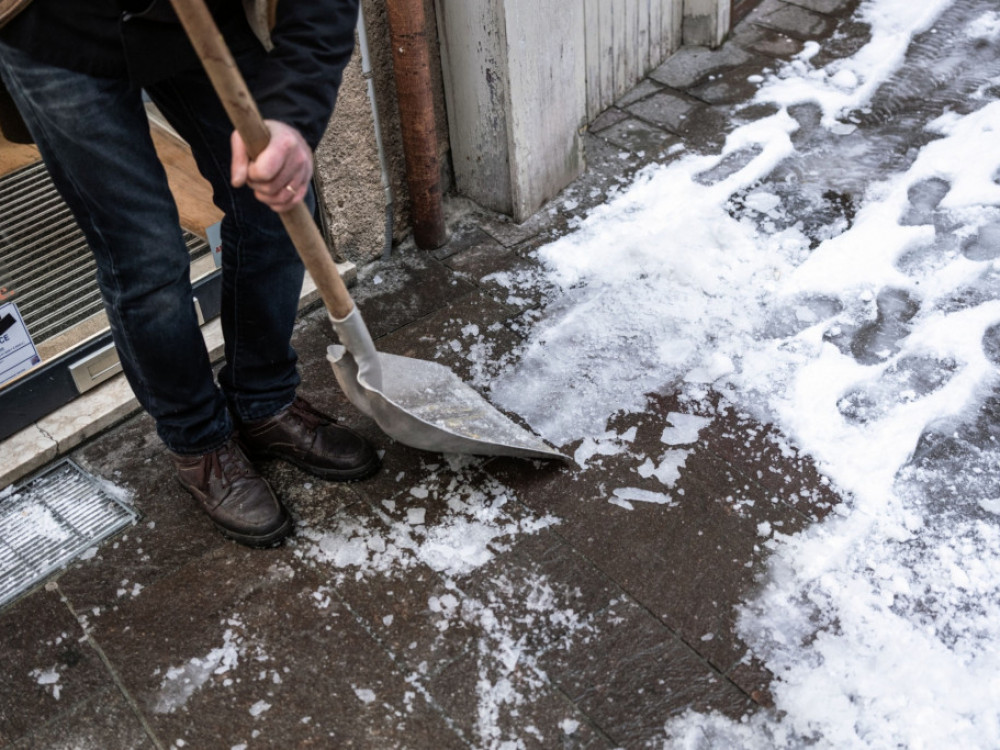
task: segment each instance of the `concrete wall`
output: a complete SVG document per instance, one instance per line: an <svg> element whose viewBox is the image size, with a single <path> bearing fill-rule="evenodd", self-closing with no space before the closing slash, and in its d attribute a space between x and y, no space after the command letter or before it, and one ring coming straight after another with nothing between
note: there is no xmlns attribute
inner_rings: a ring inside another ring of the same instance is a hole
<svg viewBox="0 0 1000 750"><path fill-rule="evenodd" d="M360 265L382 256L386 240L386 195L383 186L375 135L375 125L358 47L345 73L333 118L316 152L317 179L329 229L340 256ZM390 42L391 38L383 1L362 0L369 45L383 147L393 202L391 228L392 240L397 243L407 235L411 223ZM430 43L435 68L432 84L438 122L442 124L438 136L442 167L443 186L447 189L451 186L449 147L438 41L433 28ZM433 0L425 0L428 19L434 19Z"/></svg>
<svg viewBox="0 0 1000 750"><path fill-rule="evenodd" d="M380 256L385 240L385 197L374 131L374 121L361 68L360 55L357 50L346 71L333 118L316 152L316 177L328 227L339 257L358 263Z"/></svg>

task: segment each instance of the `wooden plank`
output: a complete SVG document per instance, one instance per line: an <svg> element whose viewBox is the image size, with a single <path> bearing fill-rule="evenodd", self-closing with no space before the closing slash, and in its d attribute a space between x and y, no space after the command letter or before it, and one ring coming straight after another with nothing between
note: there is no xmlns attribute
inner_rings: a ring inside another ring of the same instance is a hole
<svg viewBox="0 0 1000 750"><path fill-rule="evenodd" d="M505 7L506 65L509 85L510 123L508 132L515 221L523 221L582 172L584 164L579 128L587 110L586 89L584 5L576 3L567 5L559 0L508 0ZM518 53L526 49L530 54Z"/></svg>
<svg viewBox="0 0 1000 750"><path fill-rule="evenodd" d="M667 0L650 0L649 7L650 63L649 71L659 65L664 58L663 20L664 4Z"/></svg>
<svg viewBox="0 0 1000 750"><path fill-rule="evenodd" d="M599 19L600 89L600 97L599 110L602 111L611 105L615 99L616 61L615 54L616 50L614 34L616 11L616 5L620 5L623 0L600 0Z"/></svg>
<svg viewBox="0 0 1000 750"><path fill-rule="evenodd" d="M221 219L222 213L212 204L212 191L209 183L202 178L186 144L154 124L153 129L154 143L167 171L168 181L181 215L181 224L187 229L204 237L205 228ZM0 135L0 177L40 160L39 152L34 145L10 143Z"/></svg>
<svg viewBox="0 0 1000 750"><path fill-rule="evenodd" d="M625 0L623 10L622 29L619 38L619 52L623 61L621 78L616 82L615 99L619 98L628 92L638 80L639 67L638 56L638 10L639 0Z"/></svg>
<svg viewBox="0 0 1000 750"><path fill-rule="evenodd" d="M666 48L663 53L665 58L677 52L682 43L683 5L682 0L665 0L666 4L663 17L663 34L666 41Z"/></svg>
<svg viewBox="0 0 1000 750"><path fill-rule="evenodd" d="M35 145L18 144L8 141L0 134L0 178L18 169L41 160L39 153Z"/></svg>
<svg viewBox="0 0 1000 750"><path fill-rule="evenodd" d="M636 82L647 74L651 69L651 40L650 9L655 0L639 0L638 11L638 53L639 75Z"/></svg>
<svg viewBox="0 0 1000 750"><path fill-rule="evenodd" d="M601 67L603 58L601 46L600 25L600 0L584 0L585 47L586 93L587 101L587 122L593 121L604 108L602 92Z"/></svg>
<svg viewBox="0 0 1000 750"><path fill-rule="evenodd" d="M626 24L626 6L629 0L611 0L611 15L609 31L611 46L608 54L613 67L611 100L617 99L622 86L627 74L626 66L624 29Z"/></svg>
<svg viewBox="0 0 1000 750"><path fill-rule="evenodd" d="M506 40L500 5L493 0L464 0L460 2L436 0L435 4L444 78L452 161L458 191L487 208L503 213L512 213L514 201L511 183L509 137L509 106Z"/></svg>
<svg viewBox="0 0 1000 750"><path fill-rule="evenodd" d="M201 175L197 168L188 146L184 142L153 123L151 130L158 155L165 167L170 188L178 207L181 225L186 229L204 238L207 227L221 220L223 214L212 202L212 190L210 185Z"/></svg>

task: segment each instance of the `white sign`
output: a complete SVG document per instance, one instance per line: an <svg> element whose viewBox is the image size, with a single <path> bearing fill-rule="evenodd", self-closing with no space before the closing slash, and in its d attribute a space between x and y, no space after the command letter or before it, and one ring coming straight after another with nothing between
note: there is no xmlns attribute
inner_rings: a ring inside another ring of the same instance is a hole
<svg viewBox="0 0 1000 750"><path fill-rule="evenodd" d="M41 361L33 342L15 303L9 302L0 305L0 384L4 383L21 373L32 368Z"/></svg>

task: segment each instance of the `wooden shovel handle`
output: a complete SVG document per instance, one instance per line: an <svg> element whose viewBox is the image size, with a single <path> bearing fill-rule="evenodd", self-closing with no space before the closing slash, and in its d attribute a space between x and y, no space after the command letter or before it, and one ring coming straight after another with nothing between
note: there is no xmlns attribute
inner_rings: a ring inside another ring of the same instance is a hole
<svg viewBox="0 0 1000 750"><path fill-rule="evenodd" d="M234 127L243 139L251 159L255 158L269 145L270 133L228 48L203 0L170 0ZM304 264L312 277L328 310L335 318L343 319L352 311L354 304L331 256L324 240L307 206L301 202L279 215Z"/></svg>

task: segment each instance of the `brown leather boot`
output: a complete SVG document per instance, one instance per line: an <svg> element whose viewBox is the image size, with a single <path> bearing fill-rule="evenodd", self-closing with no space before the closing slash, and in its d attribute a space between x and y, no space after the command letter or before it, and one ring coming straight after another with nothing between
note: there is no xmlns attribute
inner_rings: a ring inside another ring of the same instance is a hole
<svg viewBox="0 0 1000 750"><path fill-rule="evenodd" d="M230 438L224 445L215 451L199 456L172 455L180 483L200 504L218 529L226 536L242 544L253 547L268 547L276 545L291 531L292 524L290 516L274 494L265 479L258 474L234 439Z"/></svg>
<svg viewBox="0 0 1000 750"><path fill-rule="evenodd" d="M352 430L335 423L334 419L316 410L300 397L296 397L291 406L278 414L267 419L243 423L239 429L239 440L252 458L281 458L323 479L346 481L363 479L375 473L381 464L375 449L361 436Z"/></svg>

